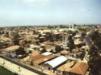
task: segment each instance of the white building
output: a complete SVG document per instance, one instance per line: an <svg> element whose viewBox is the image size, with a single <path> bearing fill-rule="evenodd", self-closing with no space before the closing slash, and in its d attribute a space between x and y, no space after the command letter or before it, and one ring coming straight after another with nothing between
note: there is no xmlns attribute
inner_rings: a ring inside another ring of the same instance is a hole
<svg viewBox="0 0 101 75"><path fill-rule="evenodd" d="M67 58L63 56L58 56L60 57L55 58L52 60L45 62L45 65L47 65L47 68L53 69L65 62L67 59Z"/></svg>

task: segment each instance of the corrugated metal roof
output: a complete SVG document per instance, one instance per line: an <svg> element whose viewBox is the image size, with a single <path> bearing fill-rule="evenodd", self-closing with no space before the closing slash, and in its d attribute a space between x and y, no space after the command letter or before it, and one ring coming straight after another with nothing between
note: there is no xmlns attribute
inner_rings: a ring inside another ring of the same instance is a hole
<svg viewBox="0 0 101 75"><path fill-rule="evenodd" d="M64 71L69 72L70 71L72 67L70 66L73 66L75 62L76 61L72 61L70 62L66 62L68 63L64 64L57 69L60 71Z"/></svg>
<svg viewBox="0 0 101 75"><path fill-rule="evenodd" d="M33 51L31 55L32 58L40 54L38 53L40 52L35 51Z"/></svg>
<svg viewBox="0 0 101 75"><path fill-rule="evenodd" d="M86 73L88 68L88 64L84 62L79 62L76 64L75 65L71 70L70 72L73 73L81 75L85 75L85 73Z"/></svg>
<svg viewBox="0 0 101 75"><path fill-rule="evenodd" d="M53 58L55 58L55 56L53 55L49 55L38 59L33 62L36 64L40 64Z"/></svg>
<svg viewBox="0 0 101 75"><path fill-rule="evenodd" d="M50 52L45 52L41 54L44 55L45 55L45 56L53 54Z"/></svg>
<svg viewBox="0 0 101 75"><path fill-rule="evenodd" d="M54 68L63 63L67 60L67 58L63 56L60 56L52 60L46 62L45 64L47 64L51 66L53 68Z"/></svg>

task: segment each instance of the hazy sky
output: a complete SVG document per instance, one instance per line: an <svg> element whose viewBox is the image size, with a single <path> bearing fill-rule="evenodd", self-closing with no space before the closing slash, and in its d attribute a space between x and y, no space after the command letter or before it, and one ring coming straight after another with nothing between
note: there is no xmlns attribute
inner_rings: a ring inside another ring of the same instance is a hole
<svg viewBox="0 0 101 75"><path fill-rule="evenodd" d="M30 24L34 25L35 24L72 24L77 23L81 24L86 23L84 24L93 23L101 23L101 0L0 0L0 24L7 25L17 25Z"/></svg>

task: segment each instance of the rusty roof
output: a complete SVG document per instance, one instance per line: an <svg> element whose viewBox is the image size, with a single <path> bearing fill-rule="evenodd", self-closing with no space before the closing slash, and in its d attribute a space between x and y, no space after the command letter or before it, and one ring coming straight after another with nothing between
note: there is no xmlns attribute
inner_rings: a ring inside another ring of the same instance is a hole
<svg viewBox="0 0 101 75"><path fill-rule="evenodd" d="M57 70L62 71L70 72L68 71L70 71L72 67L70 66L73 66L75 62L76 61L70 61L72 62L67 62L59 67Z"/></svg>
<svg viewBox="0 0 101 75"><path fill-rule="evenodd" d="M55 57L54 55L47 55L49 56L42 57L34 61L35 64L40 64L51 59Z"/></svg>
<svg viewBox="0 0 101 75"><path fill-rule="evenodd" d="M84 62L77 62L74 67L69 71L72 73L73 73L81 75L85 75L86 72L88 68L88 64Z"/></svg>

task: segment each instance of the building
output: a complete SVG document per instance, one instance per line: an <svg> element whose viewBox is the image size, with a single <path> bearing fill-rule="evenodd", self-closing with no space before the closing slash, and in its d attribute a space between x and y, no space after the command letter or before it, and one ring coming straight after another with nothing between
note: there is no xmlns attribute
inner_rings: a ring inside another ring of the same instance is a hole
<svg viewBox="0 0 101 75"><path fill-rule="evenodd" d="M57 67L67 61L67 58L63 56L60 56L56 58L49 61L45 62L45 66L46 64L48 69L53 69ZM60 59L61 59L61 60L60 61Z"/></svg>

